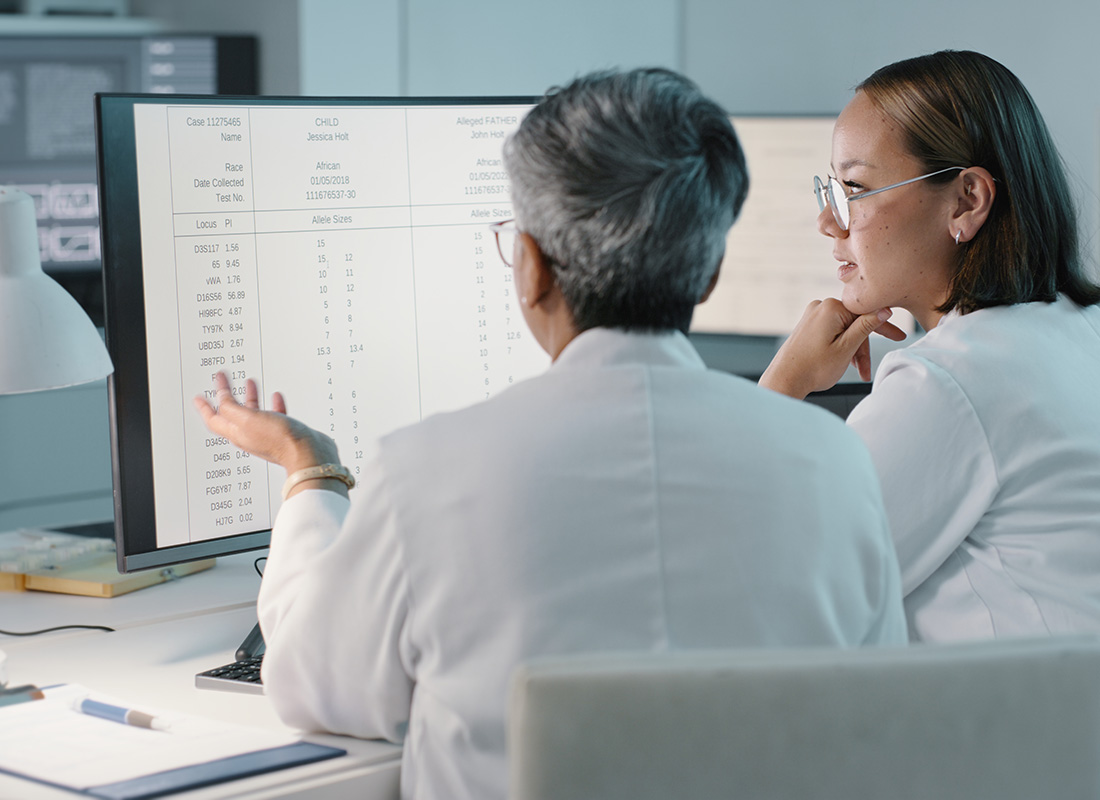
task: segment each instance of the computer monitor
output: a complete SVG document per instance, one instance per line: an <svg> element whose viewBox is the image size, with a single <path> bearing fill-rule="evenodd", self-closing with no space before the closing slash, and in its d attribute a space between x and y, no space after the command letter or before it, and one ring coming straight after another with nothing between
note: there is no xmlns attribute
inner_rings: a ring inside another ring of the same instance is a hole
<svg viewBox="0 0 1100 800"><path fill-rule="evenodd" d="M750 175L750 190L740 216L727 237L727 247L717 286L708 300L695 309L691 329L696 345L707 352L723 354L718 360L723 367L755 380L774 353L774 340L789 335L812 300L841 296L842 285L837 278L831 240L817 231L819 208L813 190L813 177L830 174L832 131L836 115L796 115L737 115L730 117L744 149ZM853 387L810 399L838 412L849 407L840 397L857 398L864 390ZM904 309L895 309L891 322L910 334L917 332L914 318ZM732 349L742 356L730 358Z"/></svg>
<svg viewBox="0 0 1100 800"><path fill-rule="evenodd" d="M533 104L533 98L372 99L163 97L146 94L103 94L96 100L106 308L106 341L116 369L108 383L119 570L132 571L267 546L284 475L207 431L191 402L196 394L212 395L214 373L224 369L240 392L245 376L257 379L263 399L281 390L292 415L336 438L344 463L357 473L369 440L434 412L466 406L548 367L549 359L528 332L488 224L513 216L501 144Z"/></svg>
<svg viewBox="0 0 1100 800"><path fill-rule="evenodd" d="M254 94L258 92L255 36L173 35L82 36L0 36L0 184L16 185L34 198L38 217L40 249L44 270L67 288L97 322L102 322L102 288L93 101L95 92L210 93Z"/></svg>
<svg viewBox="0 0 1100 800"><path fill-rule="evenodd" d="M736 115L731 118L746 156L750 177L750 191L737 222L731 229L718 283L710 298L695 310L691 332L705 334L734 334L775 337L789 334L811 300L838 295L839 287L829 241L817 231L818 206L813 193L813 175L827 175L831 158L831 138L836 115Z"/></svg>
<svg viewBox="0 0 1100 800"><path fill-rule="evenodd" d="M825 390L809 394L804 400L833 413L843 419L847 419L849 415L864 398L871 393L872 382L856 381L852 382L841 382Z"/></svg>

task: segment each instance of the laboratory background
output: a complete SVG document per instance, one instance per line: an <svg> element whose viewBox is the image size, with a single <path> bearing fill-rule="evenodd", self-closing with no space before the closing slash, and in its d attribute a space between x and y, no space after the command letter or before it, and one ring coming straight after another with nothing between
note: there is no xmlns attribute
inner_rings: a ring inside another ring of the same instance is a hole
<svg viewBox="0 0 1100 800"><path fill-rule="evenodd" d="M19 2L0 16L0 36L81 33L205 33L250 34L258 37L260 93L267 95L380 95L385 96L534 95L592 69L663 65L688 75L733 115L836 115L850 98L852 87L881 65L944 48L978 50L1006 64L1031 91L1064 157L1079 207L1085 255L1095 271L1100 249L1100 47L1100 3L1083 0L978 0L964 4L939 0L903 4L861 0L748 2L741 0L460 0L129 0L125 16L111 18L17 13ZM0 530L110 519L113 513L106 380L67 389L0 397ZM713 367L757 375L782 341L776 337L727 334L696 337L700 352ZM72 0L51 4L58 10L94 7ZM812 174L806 174L806 203L813 207ZM823 247L822 271L836 270Z"/></svg>

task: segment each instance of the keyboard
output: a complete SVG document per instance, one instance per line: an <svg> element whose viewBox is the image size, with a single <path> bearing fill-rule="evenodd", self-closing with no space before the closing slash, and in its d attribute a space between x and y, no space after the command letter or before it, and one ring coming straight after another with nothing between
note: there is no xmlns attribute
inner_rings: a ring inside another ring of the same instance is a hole
<svg viewBox="0 0 1100 800"><path fill-rule="evenodd" d="M199 673L195 676L195 684L197 688L258 694L263 694L264 691L260 675L263 657L259 655L235 661L235 662Z"/></svg>

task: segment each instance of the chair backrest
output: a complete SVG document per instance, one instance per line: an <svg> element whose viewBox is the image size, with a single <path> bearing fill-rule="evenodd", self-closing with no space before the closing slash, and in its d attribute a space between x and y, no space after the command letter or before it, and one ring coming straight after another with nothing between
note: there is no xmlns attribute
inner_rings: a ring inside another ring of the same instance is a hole
<svg viewBox="0 0 1100 800"><path fill-rule="evenodd" d="M1076 637L852 650L820 649L754 650L655 655L630 654L546 659L519 667L513 680L509 724L510 777L512 800L620 800L734 798L797 800L929 799L1066 800L1100 799L1100 638Z"/></svg>

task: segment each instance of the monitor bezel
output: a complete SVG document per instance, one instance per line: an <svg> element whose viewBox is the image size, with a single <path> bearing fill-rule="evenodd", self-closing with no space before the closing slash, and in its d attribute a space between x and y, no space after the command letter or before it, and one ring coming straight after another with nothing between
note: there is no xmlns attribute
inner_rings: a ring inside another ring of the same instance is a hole
<svg viewBox="0 0 1100 800"><path fill-rule="evenodd" d="M160 548L156 547L156 522L144 291L144 268L142 257L134 117L134 107L140 104L238 106L246 105L281 106L383 107L479 105L534 105L540 98L526 96L336 97L98 93L95 97L98 180L105 308L104 319L106 344L116 370L107 380L117 564L120 572L163 567L190 561L260 549L270 544L270 529Z"/></svg>
<svg viewBox="0 0 1100 800"><path fill-rule="evenodd" d="M259 69L259 38L252 34L226 34L207 31L183 32L113 29L109 25L99 31L52 32L43 30L25 33L0 32L0 52L11 51L5 45L18 42L22 51L28 47L45 50L47 54L38 53L33 57L40 61L50 61L54 50L66 52L56 57L58 61L73 60L83 63L112 55L108 49L116 44L132 48L124 56L132 60L140 57L140 47L143 42L160 39L183 40L209 40L214 44L215 93L231 95L251 95L261 93ZM99 259L73 263L47 262L43 265L44 272L64 287L76 300L97 326L102 324L102 251ZM79 164L94 169L98 154L87 158L63 159L65 165ZM31 58L21 53L6 60L18 63L30 62ZM119 92L136 92L139 87L132 85L119 86ZM43 173L46 181L56 180L56 174L50 177L49 166ZM17 179L5 181L14 184L25 182Z"/></svg>

